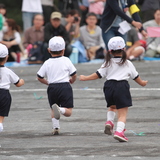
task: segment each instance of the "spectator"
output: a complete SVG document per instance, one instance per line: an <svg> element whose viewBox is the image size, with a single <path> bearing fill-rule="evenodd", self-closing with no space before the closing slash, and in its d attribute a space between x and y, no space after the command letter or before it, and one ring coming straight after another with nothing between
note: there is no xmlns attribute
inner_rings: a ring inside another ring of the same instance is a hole
<svg viewBox="0 0 160 160"><path fill-rule="evenodd" d="M131 24L140 30L143 35L143 36L147 36L146 32L143 30L142 25L140 21L140 18L138 14L139 9L138 8L133 0L127 0L127 4L123 2L120 0L107 0L106 3L104 11L102 17L100 27L101 25L102 30L102 34L104 41L106 45L106 48L108 48L107 46L109 39L115 36L120 36L126 39L126 35L121 34L118 30L119 30L119 24L124 20ZM128 6L130 9L130 11L132 18L131 18L124 13L125 11L126 13Z"/></svg>
<svg viewBox="0 0 160 160"><path fill-rule="evenodd" d="M33 21L33 26L29 28L24 32L24 36L23 45L26 50L30 45L32 45L36 42L39 41L43 42L44 40L44 28L43 23L44 25L44 19L43 15L39 14L38 14L34 16Z"/></svg>
<svg viewBox="0 0 160 160"><path fill-rule="evenodd" d="M50 21L50 17L51 13L58 10L54 4L54 0L41 0L42 7L44 18L44 25Z"/></svg>
<svg viewBox="0 0 160 160"><path fill-rule="evenodd" d="M5 32L5 28L4 25L5 27L6 15L6 8L4 4L0 3L0 40L2 40L3 33L3 29Z"/></svg>
<svg viewBox="0 0 160 160"><path fill-rule="evenodd" d="M88 12L89 5L89 1L87 0L81 0L81 3L79 0L79 5L81 16L81 26L87 24L85 22L86 16Z"/></svg>
<svg viewBox="0 0 160 160"><path fill-rule="evenodd" d="M150 36L147 40L147 46L148 44L146 54L147 57L158 57L156 56L160 57L160 52L158 48L159 48L160 42L160 37L155 37L157 38L151 37ZM154 19L152 20L150 20L144 23L143 25L146 30L148 27L160 27L160 9L157 9L154 14Z"/></svg>
<svg viewBox="0 0 160 160"><path fill-rule="evenodd" d="M82 43L86 49L87 53L86 51L87 55L86 56L88 60L91 60L97 58L104 58L104 54L105 44L102 38L102 32L100 27L96 25L97 21L97 17L96 14L91 12L92 13L88 13L86 17L86 21L87 25L81 26L80 29L80 36L79 38Z"/></svg>
<svg viewBox="0 0 160 160"><path fill-rule="evenodd" d="M106 0L88 0L89 2L89 12L92 12L96 14L98 19L97 25L101 25L100 24L101 17L104 9L104 4Z"/></svg>
<svg viewBox="0 0 160 160"><path fill-rule="evenodd" d="M2 42L1 40L0 43L1 43L7 46L7 47L9 51L9 56L8 61L16 61L14 60L20 61L16 59L18 58L19 60L20 51L21 51L19 46L21 42L21 37L19 31L20 33L20 27L16 24L15 20L11 19L7 19L6 22L6 30L3 34L2 38Z"/></svg>
<svg viewBox="0 0 160 160"><path fill-rule="evenodd" d="M23 0L22 3L22 15L23 25L23 29L24 31L32 26L32 22L34 15L38 14L42 14L42 9L41 0Z"/></svg>
<svg viewBox="0 0 160 160"><path fill-rule="evenodd" d="M78 1L80 0L58 0L58 7L60 12L61 10L62 15L64 15L69 11L75 9L75 10L79 10L79 6Z"/></svg>
<svg viewBox="0 0 160 160"><path fill-rule="evenodd" d="M7 14L6 8L4 4L0 3L0 14L2 14L6 19L6 12Z"/></svg>
<svg viewBox="0 0 160 160"><path fill-rule="evenodd" d="M142 57L143 53L144 55L145 49L142 44L140 39L139 38L137 30L133 27L132 26L130 31L129 29L129 32L127 34L127 42L126 44L127 48L126 55L127 53L127 58L132 61L135 60L137 60L137 57L139 60L141 55Z"/></svg>
<svg viewBox="0 0 160 160"><path fill-rule="evenodd" d="M141 2L141 7L142 17L143 23L149 20L155 19L154 18L154 12L158 9L160 8L160 0L143 0L143 2Z"/></svg>
<svg viewBox="0 0 160 160"><path fill-rule="evenodd" d="M69 57L72 51L72 46L71 48L69 34L66 30L65 28L61 23L62 14L59 12L54 12L51 14L50 21L50 22L45 25L44 32L44 43L45 41L44 48L44 60L46 60L52 56L48 53L47 49L48 47L48 43L51 38L55 36L60 36L64 38L66 44L65 48L65 52L64 55L68 57Z"/></svg>
<svg viewBox="0 0 160 160"><path fill-rule="evenodd" d="M64 25L67 31L68 32L69 32L71 42L75 37L75 40L78 36L79 32L80 22L81 20L80 15L78 11L79 10L72 10L70 11L69 11L66 17L62 17L61 22L62 25Z"/></svg>

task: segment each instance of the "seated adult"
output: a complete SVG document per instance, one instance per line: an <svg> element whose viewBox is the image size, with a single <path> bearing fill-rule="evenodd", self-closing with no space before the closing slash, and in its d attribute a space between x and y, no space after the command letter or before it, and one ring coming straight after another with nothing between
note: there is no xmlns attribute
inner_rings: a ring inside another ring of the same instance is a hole
<svg viewBox="0 0 160 160"><path fill-rule="evenodd" d="M66 43L64 56L69 57L72 51L72 48L70 44L70 39L69 34L66 29L61 23L62 14L59 12L54 12L51 14L50 21L50 22L45 25L44 32L44 43L45 41L44 48L44 60L46 60L51 57L51 56L48 51L47 49L48 47L48 43L51 38L55 36L60 36L64 38L65 42Z"/></svg>
<svg viewBox="0 0 160 160"><path fill-rule="evenodd" d="M23 45L25 49L27 49L28 52L30 47L31 49L34 43L39 41L43 42L44 40L44 28L43 23L44 25L44 19L43 15L39 14L38 14L34 16L33 21L33 26L31 27L26 30L25 30L24 34Z"/></svg>
<svg viewBox="0 0 160 160"><path fill-rule="evenodd" d="M156 38L152 37L149 37L147 40L147 46L146 55L144 56L151 57L160 57L160 50L158 49L160 44L160 37L154 37ZM154 13L154 19L152 20L150 20L144 23L143 24L144 29L148 30L146 29L149 27L160 27L160 9L157 9Z"/></svg>
<svg viewBox="0 0 160 160"><path fill-rule="evenodd" d="M19 61L20 55L21 50L19 46L21 42L20 29L20 28L16 23L14 19L7 19L5 23L5 31L3 32L2 39L1 38L0 43L5 44L9 51L9 56L8 61Z"/></svg>
<svg viewBox="0 0 160 160"><path fill-rule="evenodd" d="M67 31L68 33L69 31L70 39L71 41L76 39L78 36L79 32L80 22L81 20L80 15L78 11L79 10L72 10L68 12L66 16L67 17L62 17L61 20L61 24L64 25Z"/></svg>
<svg viewBox="0 0 160 160"><path fill-rule="evenodd" d="M142 57L145 51L145 49L143 45L143 44L138 35L138 31L133 27L130 28L132 29L128 31L127 36L127 42L126 44L127 48L126 52L127 56L128 59L132 61L132 60L136 60L141 58L141 55Z"/></svg>
<svg viewBox="0 0 160 160"><path fill-rule="evenodd" d="M91 12L86 15L86 23L88 24L80 27L80 36L79 38L82 43L84 46L86 50L87 55L86 56L88 60L91 60L97 58L104 58L105 46L105 44L102 37L102 33L101 29L97 24L96 26L97 21L97 17L95 13Z"/></svg>

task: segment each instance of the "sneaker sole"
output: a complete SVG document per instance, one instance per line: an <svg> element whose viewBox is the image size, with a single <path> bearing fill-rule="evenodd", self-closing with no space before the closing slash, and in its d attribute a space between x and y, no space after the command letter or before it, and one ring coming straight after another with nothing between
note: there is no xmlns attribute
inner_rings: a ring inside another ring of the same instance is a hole
<svg viewBox="0 0 160 160"><path fill-rule="evenodd" d="M112 135L111 126L112 125L106 125L105 128L104 133L110 135Z"/></svg>
<svg viewBox="0 0 160 160"><path fill-rule="evenodd" d="M57 107L59 107L55 104L53 104L52 107L54 114L54 118L58 120L60 119L60 113Z"/></svg>
<svg viewBox="0 0 160 160"><path fill-rule="evenodd" d="M54 133L52 132L53 135L59 135L59 131L55 131Z"/></svg>
<svg viewBox="0 0 160 160"><path fill-rule="evenodd" d="M114 135L114 139L118 140L120 142L127 142L129 141L117 135Z"/></svg>

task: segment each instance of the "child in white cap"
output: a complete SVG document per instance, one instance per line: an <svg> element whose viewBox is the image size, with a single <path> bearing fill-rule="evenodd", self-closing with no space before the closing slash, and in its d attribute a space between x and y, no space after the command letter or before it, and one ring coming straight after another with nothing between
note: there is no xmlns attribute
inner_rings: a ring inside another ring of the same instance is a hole
<svg viewBox="0 0 160 160"><path fill-rule="evenodd" d="M12 99L9 90L11 82L12 83L19 87L23 85L24 85L24 80L19 78L13 71L3 65L6 63L6 62L8 58L8 50L6 46L0 43L0 132L4 131L3 130L3 125L4 117L8 117L10 109Z"/></svg>
<svg viewBox="0 0 160 160"><path fill-rule="evenodd" d="M106 61L102 65L97 71L97 72L92 74L88 76L80 75L79 80L82 81L93 80L104 77L106 78L106 82L104 83L104 87L103 89L108 109L107 116L107 120L105 124L105 128L104 133L110 135L112 135L114 124L113 125L116 112L117 110L118 114L118 120L116 130L114 134L114 138L121 142L127 142L129 138L126 138L124 134L125 128L126 119L127 115L128 107L132 105L132 101L130 91L130 87L128 83L129 78L131 78L136 81L139 85L144 86L146 85L148 81L145 81L141 79L132 63L128 60L126 59L125 44L125 43L122 37L117 36L119 37L114 37L110 39L108 45L109 51L106 56Z"/></svg>
<svg viewBox="0 0 160 160"><path fill-rule="evenodd" d="M68 57L63 56L64 54L65 47L65 43L63 38L58 36L55 36L49 40L49 46L48 50L52 57L47 60L46 60L37 73L38 80L42 83L48 85L47 93L48 95L48 100L51 108L52 126L53 129L52 134L54 135L58 135L60 127L59 123L60 115L61 114L67 117L71 116L72 112L72 108L74 107L73 102L73 93L72 88L70 84L74 83L76 79L76 69Z"/></svg>

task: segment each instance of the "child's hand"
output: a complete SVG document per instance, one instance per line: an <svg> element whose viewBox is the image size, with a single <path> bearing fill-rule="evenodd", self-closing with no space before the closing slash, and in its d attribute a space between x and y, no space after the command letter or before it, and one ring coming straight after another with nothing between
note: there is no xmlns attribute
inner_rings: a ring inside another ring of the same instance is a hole
<svg viewBox="0 0 160 160"><path fill-rule="evenodd" d="M72 78L71 77L69 81L72 85L74 82Z"/></svg>
<svg viewBox="0 0 160 160"><path fill-rule="evenodd" d="M142 82L141 86L146 86L148 82L149 81L142 80Z"/></svg>
<svg viewBox="0 0 160 160"><path fill-rule="evenodd" d="M79 77L80 82L81 81L85 81L85 77L87 76L81 75Z"/></svg>

